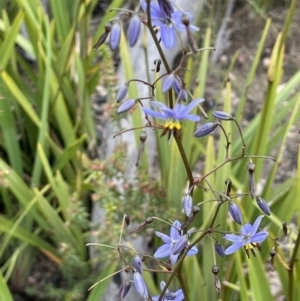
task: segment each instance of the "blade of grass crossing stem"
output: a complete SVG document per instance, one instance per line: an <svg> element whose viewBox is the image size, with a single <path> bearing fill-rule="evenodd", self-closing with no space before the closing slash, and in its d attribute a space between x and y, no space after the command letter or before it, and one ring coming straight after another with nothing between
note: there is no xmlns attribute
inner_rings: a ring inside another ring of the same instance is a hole
<svg viewBox="0 0 300 301"><path fill-rule="evenodd" d="M10 292L10 290L5 279L4 278L0 268L0 300L10 301L14 301L13 297Z"/></svg>
<svg viewBox="0 0 300 301"><path fill-rule="evenodd" d="M124 34L123 29L122 31L120 45L120 53L122 65L125 75L125 80L127 81L136 77L133 72L132 63L132 59L128 47L127 41ZM143 123L141 110L139 105L136 105L133 114L131 114L132 122L132 127L140 127ZM128 96L134 98L138 97L138 92L135 82L130 82ZM142 156L140 165L143 170L148 170L147 149L145 148ZM140 130L138 131L134 131L134 134L137 147L138 150L140 143L139 137L140 133Z"/></svg>
<svg viewBox="0 0 300 301"><path fill-rule="evenodd" d="M45 150L46 146L46 137L48 133L48 119L50 100L50 84L51 74L52 52L49 19L45 23L46 46L45 61L45 66L43 84L43 93L41 106L41 125L39 129L38 137L38 141L37 143L41 145ZM32 177L31 186L35 186L38 187L40 183L42 168L40 157L36 152L35 160L34 160Z"/></svg>
<svg viewBox="0 0 300 301"><path fill-rule="evenodd" d="M249 286L251 289L253 300L274 300L274 299L270 291L270 286L269 282L266 277L266 271L265 273L264 263L261 258L262 257L257 257L253 260L248 260L249 272L249 279L250 281Z"/></svg>
<svg viewBox="0 0 300 301"><path fill-rule="evenodd" d="M21 152L19 144L18 134L17 132L16 123L13 112L11 106L11 102L10 95L8 91L3 82L2 78L0 78L0 95L4 98L0 100L0 112L2 112L2 115L0 119L0 126L2 130L2 133L4 140L6 150L9 160L11 166L19 175L23 175L23 165Z"/></svg>
<svg viewBox="0 0 300 301"><path fill-rule="evenodd" d="M241 96L237 110L235 117L239 123L240 123L243 117L243 113L247 94L249 88L254 78L255 73L258 65L259 65L262 53L264 49L265 42L270 28L271 23L271 19L269 18L268 18L265 25L262 35L259 42L257 50L256 50L254 59L252 63L250 71L248 74L245 86L242 92L242 96Z"/></svg>
<svg viewBox="0 0 300 301"><path fill-rule="evenodd" d="M15 18L13 23L11 27L6 31L5 35L4 40L1 45L0 52L0 58L1 56L0 65L0 71L4 70L6 66L10 59L14 49L15 42L21 26L23 19L24 15L24 11L20 11Z"/></svg>
<svg viewBox="0 0 300 301"><path fill-rule="evenodd" d="M271 172L268 177L266 185L265 185L263 194L266 199L268 199L268 197L271 191L271 187L274 181L275 176L277 172L280 160L281 161L287 138L289 131L296 117L299 113L300 105L300 92L298 95L298 101L293 109L291 116L287 123L284 127L285 131L283 135L282 136L281 144L277 153L276 160L273 165Z"/></svg>

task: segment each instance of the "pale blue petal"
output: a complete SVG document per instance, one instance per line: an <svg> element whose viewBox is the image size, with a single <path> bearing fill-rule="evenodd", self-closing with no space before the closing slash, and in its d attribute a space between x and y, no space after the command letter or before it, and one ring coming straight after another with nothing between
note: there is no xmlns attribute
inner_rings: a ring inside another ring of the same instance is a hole
<svg viewBox="0 0 300 301"><path fill-rule="evenodd" d="M170 230L170 238L174 241L178 241L181 237L180 231L181 227L181 223L177 220L175 220L172 225L171 229Z"/></svg>
<svg viewBox="0 0 300 301"><path fill-rule="evenodd" d="M162 42L165 48L169 49L173 48L176 42L176 33L174 28L171 24L170 26L166 25L160 27L161 37Z"/></svg>
<svg viewBox="0 0 300 301"><path fill-rule="evenodd" d="M197 115L193 114L188 114L190 115L186 115L184 118L184 119L196 122L198 122L202 119Z"/></svg>
<svg viewBox="0 0 300 301"><path fill-rule="evenodd" d="M165 244L163 245L157 249L155 253L154 252L154 257L157 258L165 258L170 256L171 252L171 245L167 244Z"/></svg>
<svg viewBox="0 0 300 301"><path fill-rule="evenodd" d="M184 295L182 289L180 289L175 292L176 296L176 298L172 301L180 301L184 300Z"/></svg>
<svg viewBox="0 0 300 301"><path fill-rule="evenodd" d="M167 76L166 77L162 86L162 93L165 93L170 90L175 80L175 78L174 73L172 73Z"/></svg>
<svg viewBox="0 0 300 301"><path fill-rule="evenodd" d="M247 236L251 235L251 230L252 232L253 226L250 224L246 224L242 226L240 232L241 234L245 236L246 234Z"/></svg>
<svg viewBox="0 0 300 301"><path fill-rule="evenodd" d="M172 239L167 235L163 233L156 231L155 230L155 234L163 240L166 244L170 244L172 243Z"/></svg>
<svg viewBox="0 0 300 301"><path fill-rule="evenodd" d="M227 240L232 242L243 241L243 236L232 234L227 234L222 237Z"/></svg>
<svg viewBox="0 0 300 301"><path fill-rule="evenodd" d="M199 104L203 102L205 100L202 98L198 99L196 99L190 102L185 108L184 112L181 113L186 114L187 114L191 111Z"/></svg>
<svg viewBox="0 0 300 301"><path fill-rule="evenodd" d="M257 233L256 234L252 236L251 241L252 242L260 243L264 241L267 237L268 236L268 232L264 231Z"/></svg>
<svg viewBox="0 0 300 301"><path fill-rule="evenodd" d="M137 272L135 272L134 275L134 283L137 291L143 299L148 299L148 294L147 290L146 285L141 274Z"/></svg>
<svg viewBox="0 0 300 301"><path fill-rule="evenodd" d="M264 216L265 215L260 215L256 220L253 225L252 231L251 231L250 235L252 236L256 233L258 229L262 219Z"/></svg>
<svg viewBox="0 0 300 301"><path fill-rule="evenodd" d="M198 250L196 246L194 246L188 251L187 256L192 256L198 253Z"/></svg>
<svg viewBox="0 0 300 301"><path fill-rule="evenodd" d="M179 254L175 254L177 255L170 255L170 260L171 266L174 266L176 264Z"/></svg>
<svg viewBox="0 0 300 301"><path fill-rule="evenodd" d="M143 107L142 109L146 114L157 118L166 119L166 115L160 112L153 110Z"/></svg>
<svg viewBox="0 0 300 301"><path fill-rule="evenodd" d="M237 242L228 247L225 251L225 254L228 255L233 253L239 249L244 246L244 242L242 241L238 241L240 242Z"/></svg>

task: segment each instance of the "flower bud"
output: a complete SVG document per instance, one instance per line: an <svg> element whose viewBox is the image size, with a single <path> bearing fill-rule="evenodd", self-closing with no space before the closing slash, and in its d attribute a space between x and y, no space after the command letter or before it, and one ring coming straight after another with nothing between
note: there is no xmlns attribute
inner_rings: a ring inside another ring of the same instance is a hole
<svg viewBox="0 0 300 301"><path fill-rule="evenodd" d="M133 261L133 265L135 269L136 272L141 273L142 273L142 261L140 256L136 255L134 255Z"/></svg>
<svg viewBox="0 0 300 301"><path fill-rule="evenodd" d="M232 120L234 118L231 115L225 112L221 111L215 111L211 113L213 114L212 115L217 118L224 121Z"/></svg>
<svg viewBox="0 0 300 301"><path fill-rule="evenodd" d="M265 200L262 197L256 196L256 201L258 206L262 211L265 214L269 216L270 216L271 212L269 207Z"/></svg>
<svg viewBox="0 0 300 301"><path fill-rule="evenodd" d="M121 102L126 96L128 92L129 88L129 86L128 82L124 82L126 83L122 84L117 94L116 101L117 99L117 103Z"/></svg>
<svg viewBox="0 0 300 301"><path fill-rule="evenodd" d="M182 80L179 78L175 78L173 85L173 88L175 92L178 96L180 100L185 101L188 99L188 95L187 90L182 87Z"/></svg>
<svg viewBox="0 0 300 301"><path fill-rule="evenodd" d="M288 235L288 231L287 224L286 222L282 222L282 227L283 233L284 235Z"/></svg>
<svg viewBox="0 0 300 301"><path fill-rule="evenodd" d="M143 278L141 274L137 272L135 272L134 275L134 283L137 291L142 298L146 299L150 298L148 296L147 288Z"/></svg>
<svg viewBox="0 0 300 301"><path fill-rule="evenodd" d="M172 255L176 255L180 253L180 252L184 250L188 243L188 235L184 235L179 239L181 240L177 241L172 250Z"/></svg>
<svg viewBox="0 0 300 301"><path fill-rule="evenodd" d="M175 79L175 77L174 73L170 73L172 74L167 75L162 86L162 93L165 93L169 91L174 83Z"/></svg>
<svg viewBox="0 0 300 301"><path fill-rule="evenodd" d="M125 219L124 217L126 225L129 226L130 224L130 216L127 214L125 214Z"/></svg>
<svg viewBox="0 0 300 301"><path fill-rule="evenodd" d="M229 205L229 210L230 214L234 221L240 225L242 224L242 215L240 210L238 206L238 205L231 201L230 200L228 207Z"/></svg>
<svg viewBox="0 0 300 301"><path fill-rule="evenodd" d="M119 108L118 107L117 113L123 113L128 111L136 104L136 100L135 99L131 99L129 100L128 100L122 103Z"/></svg>
<svg viewBox="0 0 300 301"><path fill-rule="evenodd" d="M184 212L188 218L190 216L192 212L193 202L192 198L190 194L186 194L183 200L183 204Z"/></svg>
<svg viewBox="0 0 300 301"><path fill-rule="evenodd" d="M209 122L199 127L194 133L194 137L198 138L203 137L210 134L210 133L214 131L217 126L217 123L215 123Z"/></svg>
<svg viewBox="0 0 300 301"><path fill-rule="evenodd" d="M112 26L110 34L110 45L112 50L114 50L119 46L121 35L121 27L119 22L115 22Z"/></svg>
<svg viewBox="0 0 300 301"><path fill-rule="evenodd" d="M123 300L128 293L131 287L131 283L130 281L126 281L124 285L120 288L119 293L119 297L118 301L119 301Z"/></svg>
<svg viewBox="0 0 300 301"><path fill-rule="evenodd" d="M255 165L254 163L250 162L248 165L249 179L249 186L250 194L252 198L253 199L255 195L255 181L254 177Z"/></svg>
<svg viewBox="0 0 300 301"><path fill-rule="evenodd" d="M223 257L227 254L225 254L225 249L223 245L221 243L217 242L216 241L215 248L216 252L222 257Z"/></svg>
<svg viewBox="0 0 300 301"><path fill-rule="evenodd" d="M130 20L129 23L127 35L129 43L129 44L132 48L136 43L139 37L141 28L141 21L139 17L135 14Z"/></svg>
<svg viewBox="0 0 300 301"><path fill-rule="evenodd" d="M219 267L217 265L213 265L212 269L212 273L215 275L217 275L219 272Z"/></svg>

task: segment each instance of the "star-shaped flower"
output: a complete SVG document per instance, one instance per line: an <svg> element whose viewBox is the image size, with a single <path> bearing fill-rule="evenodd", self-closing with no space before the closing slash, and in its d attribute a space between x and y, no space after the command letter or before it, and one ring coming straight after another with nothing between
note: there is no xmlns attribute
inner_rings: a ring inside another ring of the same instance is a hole
<svg viewBox="0 0 300 301"><path fill-rule="evenodd" d="M174 249L178 247L178 243L184 241L185 241L185 237L180 229L181 229L181 223L177 220L173 222L173 223L170 230L170 236L167 235L163 233L156 231L155 230L155 234L163 240L165 244L159 247L156 251L154 255L155 258L164 258L169 257L171 265L173 266L176 262L180 252L178 254L176 249L176 254L174 254ZM189 251L186 255L190 256L194 255L198 253L198 249L194 245ZM186 240L186 244L184 247L188 246L187 245L187 241Z"/></svg>
<svg viewBox="0 0 300 301"><path fill-rule="evenodd" d="M173 48L176 42L176 38L177 32L175 31L185 31L186 29L181 20L183 14L187 16L192 23L193 19L193 15L188 12L183 13L179 11L172 12L172 8L174 9L173 5L170 2L169 5L168 12L160 5L151 1L150 8L150 12L152 25L160 27L160 33L162 42L165 47L169 49ZM147 2L141 1L142 10L147 11ZM198 31L199 28L191 25L190 27L191 31Z"/></svg>
<svg viewBox="0 0 300 301"><path fill-rule="evenodd" d="M181 128L180 121L185 119L196 122L200 121L200 116L193 114L189 114L196 106L204 101L204 99L196 99L192 101L186 106L182 104L177 103L172 109L160 102L156 101L151 101L151 106L158 109L159 111L154 110L143 107L143 111L148 115L159 118L163 119L166 121L162 135L166 134L168 131L175 132L176 135L176 131L180 132Z"/></svg>
<svg viewBox="0 0 300 301"><path fill-rule="evenodd" d="M168 288L162 299L162 301L170 300L175 301L182 301L184 299L184 295L182 289L180 289L175 292L170 292ZM163 290L166 284L164 281L161 281L160 287L162 291ZM151 297L152 300L155 301L159 300L160 295L156 296Z"/></svg>
<svg viewBox="0 0 300 301"><path fill-rule="evenodd" d="M240 231L240 235L231 234L227 234L222 237L229 241L233 242L233 244L226 249L225 252L226 255L232 254L242 247L244 247L245 250L247 254L248 258L250 258L249 249L254 254L252 255L256 256L255 248L259 249L260 251L260 244L258 244L262 242L267 238L268 234L269 233L265 231L257 232L261 221L264 216L260 215L256 220L253 225L253 226L250 224L246 224L242 226Z"/></svg>

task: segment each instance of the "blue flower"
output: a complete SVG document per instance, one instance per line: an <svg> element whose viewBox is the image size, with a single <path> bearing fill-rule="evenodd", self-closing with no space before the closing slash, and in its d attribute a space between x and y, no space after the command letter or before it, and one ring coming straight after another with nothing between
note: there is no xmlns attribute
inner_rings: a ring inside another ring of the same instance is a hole
<svg viewBox="0 0 300 301"><path fill-rule="evenodd" d="M129 44L132 48L136 43L139 37L141 29L141 22L140 18L136 15L133 15L129 22L128 31L127 33Z"/></svg>
<svg viewBox="0 0 300 301"><path fill-rule="evenodd" d="M160 33L162 42L165 48L169 49L174 47L176 40L177 31L183 31L187 30L181 20L182 15L184 14L188 17L191 22L193 21L193 15L188 12L183 13L179 11L173 12L171 14L171 5L173 8L171 2L167 12L161 5L151 2L150 7L150 12L152 25L160 27ZM147 11L147 4L145 1L141 1L142 10ZM199 28L191 25L190 28L193 31L198 31Z"/></svg>
<svg viewBox="0 0 300 301"><path fill-rule="evenodd" d="M156 101L151 101L151 106L156 108L160 110L160 112L143 107L143 111L148 115L166 120L164 127L164 131L162 135L163 135L168 131L178 130L179 131L181 130L181 126L180 121L184 119L196 122L200 121L200 117L193 114L189 114L197 105L204 101L204 99L195 99L186 106L182 104L176 104L174 108L172 109L168 107L164 104L160 102Z"/></svg>
<svg viewBox="0 0 300 301"><path fill-rule="evenodd" d="M170 258L170 262L172 266L176 263L179 253L174 254L174 250L175 246L177 249L179 241L181 243L185 238L185 237L182 233L181 228L181 224L178 220L174 221L170 230L170 236L167 235L163 233L156 231L155 234L162 239L165 243L157 249L154 255L155 258L164 258L168 257ZM194 255L198 253L198 249L194 245L189 251L186 255L190 256ZM186 247L187 243L185 246Z"/></svg>
<svg viewBox="0 0 300 301"><path fill-rule="evenodd" d="M182 289L180 289L175 292L170 292L168 288L162 299L162 301L170 300L177 301L182 301L184 299L184 295ZM164 281L161 281L160 287L162 291L163 290L166 284ZM151 297L152 300L155 301L159 300L160 295L156 296Z"/></svg>
<svg viewBox="0 0 300 301"><path fill-rule="evenodd" d="M119 46L121 35L121 27L119 22L115 22L112 26L111 28L110 35L110 45L112 50L114 50Z"/></svg>
<svg viewBox="0 0 300 301"><path fill-rule="evenodd" d="M259 243L263 242L267 237L269 233L265 231L257 232L261 221L264 216L260 215L256 220L253 225L253 226L250 224L246 224L242 226L240 231L240 235L230 234L226 234L223 238L229 241L233 242L233 244L226 249L225 252L226 255L232 254L242 247L244 247L245 250L247 254L248 258L250 258L249 253L250 249L254 256L256 256L256 253L254 248L256 248L260 251L260 247Z"/></svg>

